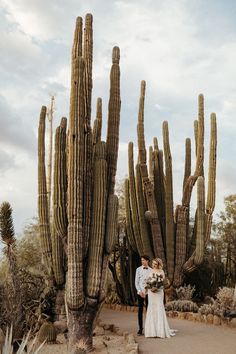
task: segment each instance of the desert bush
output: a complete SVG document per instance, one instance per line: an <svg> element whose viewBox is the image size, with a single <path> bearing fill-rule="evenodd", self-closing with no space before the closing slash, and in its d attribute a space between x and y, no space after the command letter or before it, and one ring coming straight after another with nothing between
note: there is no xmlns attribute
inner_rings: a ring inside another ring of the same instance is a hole
<svg viewBox="0 0 236 354"><path fill-rule="evenodd" d="M224 317L225 312L235 310L236 308L236 302L234 296L234 289L232 288L222 287L224 288L220 288L216 296L216 297L215 301L214 299L211 304L203 304L199 309L199 313L207 315L210 314L216 315L222 317Z"/></svg>
<svg viewBox="0 0 236 354"><path fill-rule="evenodd" d="M200 307L198 312L203 315L206 315L211 314L216 315L220 317L224 316L223 315L223 312L220 306L221 305L216 302L212 303L214 304L205 304Z"/></svg>
<svg viewBox="0 0 236 354"><path fill-rule="evenodd" d="M44 292L45 286L44 278L42 276L33 274L25 270L19 269L17 275L20 281L21 293L21 297L22 305L24 312L20 314L24 332L29 330L31 328L37 329L37 324L39 317L39 310L40 306L43 310L46 305L44 300L41 295ZM4 281L5 282L1 282L0 289L0 324L1 328L9 327L12 323L16 323L16 316L18 316L17 307L18 305L15 300L14 288L10 278L9 274L6 274Z"/></svg>
<svg viewBox="0 0 236 354"><path fill-rule="evenodd" d="M168 311L172 311L189 312L198 312L198 307L193 301L189 300L174 300L176 301L171 301L166 303L165 306L166 310Z"/></svg>
<svg viewBox="0 0 236 354"><path fill-rule="evenodd" d="M41 261L40 244L37 221L34 221L26 226L22 236L17 240L14 251L15 253L17 265L16 276L19 280L21 299L23 309L18 314L17 307L18 305L14 298L14 286L11 277L7 260L4 254L0 262L0 325L4 330L12 324L19 322L23 325L24 334L32 327L36 333L40 325L38 320L41 319L51 306L51 294L49 297L45 283L45 271ZM21 316L20 321L17 321L16 317Z"/></svg>
<svg viewBox="0 0 236 354"><path fill-rule="evenodd" d="M234 288L223 287L221 288L220 288L216 296L217 301L219 302L222 307L226 310L231 310L235 309L236 305L236 302L234 298Z"/></svg>
<svg viewBox="0 0 236 354"><path fill-rule="evenodd" d="M195 291L195 286L187 285L184 284L184 285L176 289L177 298L180 300L191 300Z"/></svg>

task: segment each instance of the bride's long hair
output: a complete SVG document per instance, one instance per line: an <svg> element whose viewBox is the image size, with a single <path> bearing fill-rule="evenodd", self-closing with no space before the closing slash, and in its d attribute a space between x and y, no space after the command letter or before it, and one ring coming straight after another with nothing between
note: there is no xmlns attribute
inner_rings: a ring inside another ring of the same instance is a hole
<svg viewBox="0 0 236 354"><path fill-rule="evenodd" d="M153 262L157 263L157 265L159 269L163 269L163 263L161 259L159 258L155 258L152 260L152 264Z"/></svg>

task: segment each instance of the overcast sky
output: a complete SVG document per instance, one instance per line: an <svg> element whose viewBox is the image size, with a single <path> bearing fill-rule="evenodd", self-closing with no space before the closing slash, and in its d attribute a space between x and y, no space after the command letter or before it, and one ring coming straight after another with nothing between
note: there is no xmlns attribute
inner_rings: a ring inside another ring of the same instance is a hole
<svg viewBox="0 0 236 354"><path fill-rule="evenodd" d="M162 137L161 131L163 119L169 121L170 138L173 162L175 205L181 201L181 195L184 159L184 142L186 137L193 137L193 122L197 115L197 95L202 92L205 97L206 145L205 150L208 155L210 113L215 112L217 116L218 130L217 187L216 213L223 209L223 197L236 192L236 166L235 162L236 148L235 136L236 120L236 2L228 0L99 0L49 0L1 0L0 25L0 41L1 45L0 66L0 201L8 200L13 206L16 232L21 232L24 226L37 212L37 129L40 106L49 104L50 94L56 94L55 127L62 116L68 116L69 108L70 58L75 21L77 16L84 16L88 11L94 15L94 87L93 94L94 102L99 95L103 98L104 118L106 118L112 46L119 45L121 52L121 94L122 102L118 178L123 179L127 174L127 143L133 140L136 146L136 128L140 80L147 81L145 115L145 130L147 145L152 141L153 136L157 136L161 143Z"/></svg>

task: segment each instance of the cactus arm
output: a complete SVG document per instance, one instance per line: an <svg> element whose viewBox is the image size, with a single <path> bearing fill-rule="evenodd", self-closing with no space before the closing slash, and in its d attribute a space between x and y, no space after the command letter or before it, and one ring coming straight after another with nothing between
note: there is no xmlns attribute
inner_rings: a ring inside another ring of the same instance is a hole
<svg viewBox="0 0 236 354"><path fill-rule="evenodd" d="M194 123L194 131L195 147L195 154L197 157L198 143L197 145L198 141L198 120L195 120Z"/></svg>
<svg viewBox="0 0 236 354"><path fill-rule="evenodd" d="M132 221L131 210L130 200L129 179L126 179L125 182L125 202L126 220L126 230L129 243L131 247L134 252L137 252L137 248L135 239Z"/></svg>
<svg viewBox="0 0 236 354"><path fill-rule="evenodd" d="M101 98L97 98L96 115L96 119L94 120L93 131L93 135L92 133L93 139L93 146L95 146L97 142L101 141L102 125L102 100Z"/></svg>
<svg viewBox="0 0 236 354"><path fill-rule="evenodd" d="M83 246L84 242L83 237L83 184L84 162L84 126L85 122L84 101L84 60L73 51L72 54L72 73L71 84L70 115L69 151L68 162L68 258L67 291L67 303L70 310L78 310L84 303L83 274ZM81 37L77 32L81 27L76 26L75 33L74 42ZM73 49L81 48L79 44L74 43Z"/></svg>
<svg viewBox="0 0 236 354"><path fill-rule="evenodd" d="M87 279L87 292L88 296L95 299L98 297L100 285L100 281L102 269L102 259L104 246L105 234L105 230L106 222L105 224L106 213L107 191L107 172L106 149L106 143L102 142L97 144L95 154L94 170L94 174L96 177L94 183L93 195L92 210L92 220L90 237L89 244L88 264Z"/></svg>
<svg viewBox="0 0 236 354"><path fill-rule="evenodd" d="M67 205L67 173L66 166L67 162L66 149L66 128L67 122L66 118L62 118L60 126L56 130L55 136L54 161L54 176L53 211L53 219L56 231L62 239L64 245L67 241L67 228L68 224L66 207Z"/></svg>
<svg viewBox="0 0 236 354"><path fill-rule="evenodd" d="M148 172L150 181L153 182L153 178L154 178L153 174L154 168L154 162L153 147L151 146L149 146L149 165Z"/></svg>
<svg viewBox="0 0 236 354"><path fill-rule="evenodd" d="M91 209L91 194L93 183L92 169L93 161L93 144L92 140L91 117L91 110L92 88L93 84L92 79L93 48L93 18L91 14L87 14L85 18L84 38L83 45L83 57L85 65L84 68L84 96L85 112L84 128L84 172L83 176L84 180L84 187L83 210L83 254L83 258L85 259L88 249L89 235L90 231Z"/></svg>
<svg viewBox="0 0 236 354"><path fill-rule="evenodd" d="M113 251L115 243L117 240L118 220L118 199L117 195L112 194L108 196L107 214L106 229L105 246L105 250L107 254L109 254Z"/></svg>
<svg viewBox="0 0 236 354"><path fill-rule="evenodd" d="M67 123L66 118L62 118L60 126L56 129L55 138L54 161L54 179L53 202L53 225L51 237L52 241L52 248L53 268L55 276L55 280L57 285L63 285L65 280L64 271L64 249L66 249L67 237L67 229L68 223L66 210L67 200L67 185L66 162L66 125Z"/></svg>
<svg viewBox="0 0 236 354"><path fill-rule="evenodd" d="M113 194L115 185L115 178L117 166L117 162L119 142L119 136L120 114L121 103L120 92L120 69L119 65L120 55L120 49L114 46L112 54L112 65L110 75L110 95L108 109L108 114L107 137L106 141L107 145L107 151L108 173L108 194Z"/></svg>
<svg viewBox="0 0 236 354"><path fill-rule="evenodd" d="M133 151L133 144L134 143L130 142L128 148L128 153L129 181L130 201L132 220L134 234L137 248L139 254L142 255L143 253L143 247L139 222L138 210L136 189L135 182L134 168Z"/></svg>
<svg viewBox="0 0 236 354"><path fill-rule="evenodd" d="M159 151L158 142L158 141L157 137L154 137L153 140L153 144L154 150Z"/></svg>
<svg viewBox="0 0 236 354"><path fill-rule="evenodd" d="M165 258L163 245L161 231L160 222L158 216L153 186L151 182L148 177L147 163L146 158L146 152L144 132L144 108L145 94L146 84L144 80L141 83L139 104L138 121L137 129L139 154L140 172L141 175L143 188L145 192L146 201L148 210L151 214L151 218L149 218L152 235L152 240L154 255L162 258L164 266L165 268Z"/></svg>
<svg viewBox="0 0 236 354"><path fill-rule="evenodd" d="M41 245L43 259L45 263L48 273L50 279L53 279L52 252L51 237L50 232L49 213L48 208L47 191L46 180L45 157L45 128L46 112L46 108L44 105L41 110L39 123L38 134L38 205L39 225Z"/></svg>
<svg viewBox="0 0 236 354"><path fill-rule="evenodd" d="M84 35L83 56L85 62L84 83L85 108L85 124L86 126L90 126L91 118L91 110L92 88L93 84L92 79L92 74L93 52L93 16L90 14L86 14L85 21Z"/></svg>
<svg viewBox="0 0 236 354"><path fill-rule="evenodd" d="M144 80L142 82L141 80L140 96L139 103L138 122L137 130L139 155L140 163L146 165L146 149L145 145L144 126L144 108L145 96L146 84Z"/></svg>
<svg viewBox="0 0 236 354"><path fill-rule="evenodd" d="M189 222L189 208L188 208L184 206L177 206L176 211L176 236L175 257L175 265L174 280L173 284L175 287L179 287L182 283L182 268L185 261L186 261L187 243L188 226Z"/></svg>
<svg viewBox="0 0 236 354"><path fill-rule="evenodd" d="M143 246L143 250L144 254L149 256L152 260L153 256L153 253L151 244L150 239L148 226L147 222L145 218L145 211L146 211L144 195L143 196L142 180L140 170L140 166L138 163L136 166L136 194L138 210L139 221L141 237Z"/></svg>
<svg viewBox="0 0 236 354"><path fill-rule="evenodd" d="M166 225L165 229L166 233L166 248L167 266L168 276L170 281L173 281L174 271L175 245L174 221L173 208L173 193L172 170L172 159L169 142L169 137L168 124L165 120L163 123L163 144L164 148L165 168L166 173L165 174L165 181L166 191L165 195Z"/></svg>
<svg viewBox="0 0 236 354"><path fill-rule="evenodd" d="M163 167L163 152L164 151L155 149L153 153L154 155L154 191L157 208L159 220L160 220L161 231L163 243L164 248L166 248L165 226L165 179Z"/></svg>
<svg viewBox="0 0 236 354"><path fill-rule="evenodd" d="M204 174L204 170L203 166L204 160L204 96L201 94L199 94L198 99L198 116L197 135L197 152L196 165L194 175L197 179L198 176L203 176Z"/></svg>
<svg viewBox="0 0 236 354"><path fill-rule="evenodd" d="M196 245L196 249L194 257L194 264L197 265L201 264L203 260L205 244L205 193L204 182L204 178L203 176L199 176L197 183L197 230Z"/></svg>
<svg viewBox="0 0 236 354"><path fill-rule="evenodd" d="M191 174L191 141L188 137L185 142L185 168L184 173L183 188L183 192L185 187L185 186L188 179Z"/></svg>
<svg viewBox="0 0 236 354"><path fill-rule="evenodd" d="M182 204L189 206L193 187L195 184L197 180L198 176L204 175L204 170L203 166L204 158L204 97L201 93L198 97L198 123L194 123L194 128L196 147L197 154L196 155L196 161L195 170L194 174L187 179L183 193Z"/></svg>

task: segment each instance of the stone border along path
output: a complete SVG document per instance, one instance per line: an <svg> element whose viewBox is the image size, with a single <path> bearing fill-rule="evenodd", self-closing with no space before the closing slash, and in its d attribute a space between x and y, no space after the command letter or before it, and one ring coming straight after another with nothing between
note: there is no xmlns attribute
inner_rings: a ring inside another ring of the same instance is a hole
<svg viewBox="0 0 236 354"><path fill-rule="evenodd" d="M134 336L139 346L139 353L142 354L218 354L236 354L236 328L231 328L223 326L217 326L173 318L168 318L169 323L171 328L179 330L176 336L172 338L161 339L159 338L146 338L143 336L137 336L137 312L120 311L109 309L104 307L100 315L101 321L105 323L112 323L120 328L121 331L125 332L134 333Z"/></svg>

